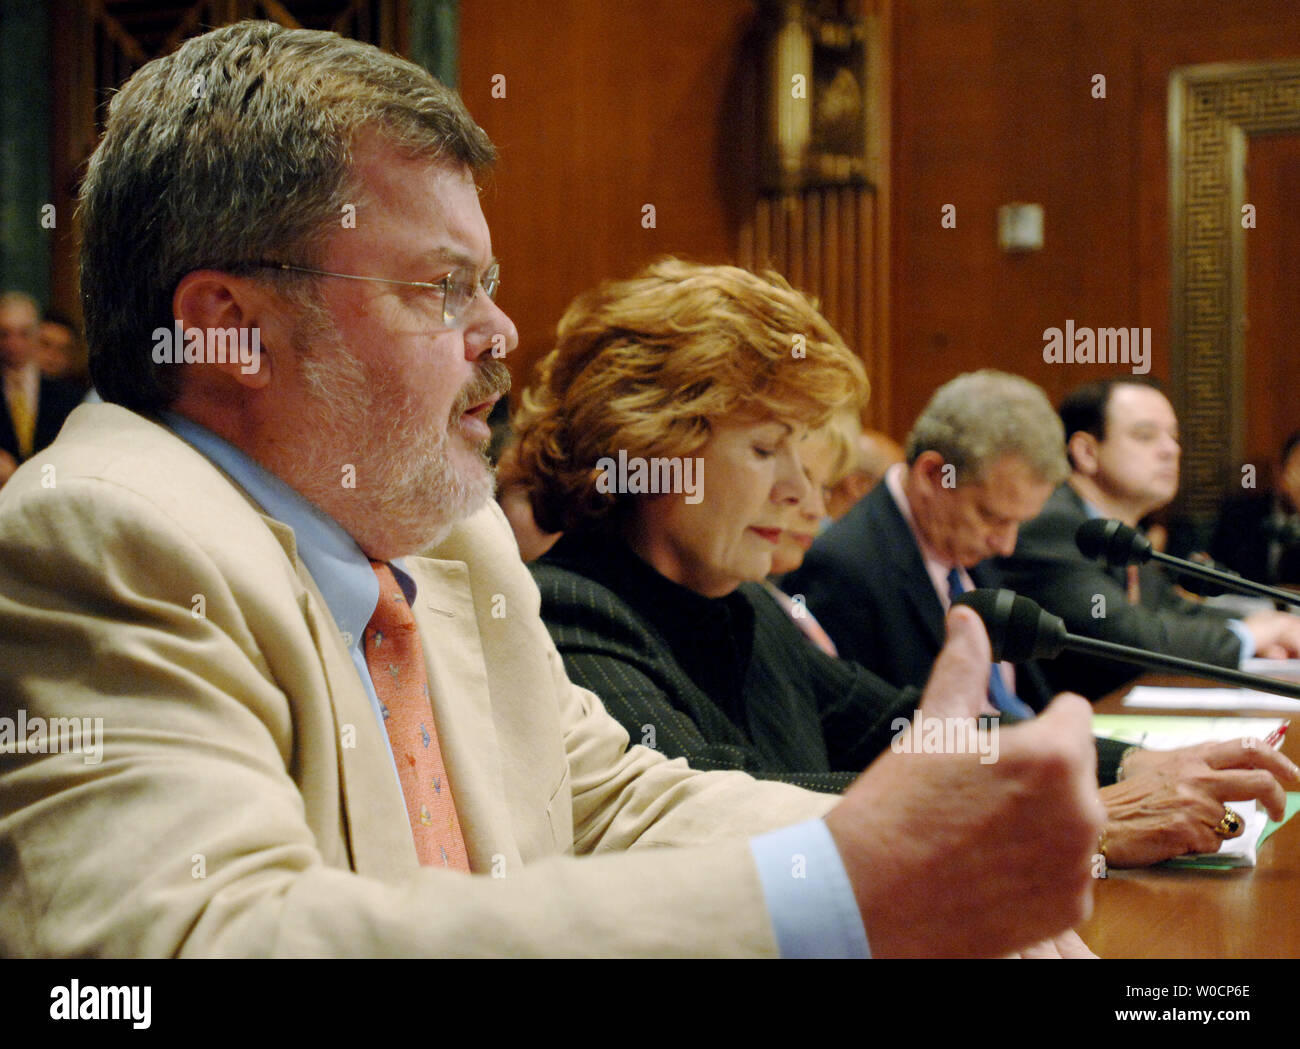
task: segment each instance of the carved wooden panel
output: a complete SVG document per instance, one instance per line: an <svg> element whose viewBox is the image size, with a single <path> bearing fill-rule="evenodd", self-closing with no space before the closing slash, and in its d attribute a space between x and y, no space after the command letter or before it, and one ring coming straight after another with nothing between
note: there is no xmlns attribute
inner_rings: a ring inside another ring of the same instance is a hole
<svg viewBox="0 0 1300 1049"><path fill-rule="evenodd" d="M870 187L816 187L799 192L759 198L753 214L741 226L737 253L739 265L752 269L772 269L782 274L796 287L816 298L821 311L866 365L873 390L868 415L871 422L883 421L888 379L882 352L872 352L876 326L873 295L877 280L873 265L876 248L876 195Z"/></svg>
<svg viewBox="0 0 1300 1049"><path fill-rule="evenodd" d="M1171 77L1169 109L1171 233L1173 276L1171 308L1173 394L1183 433L1182 487L1186 512L1204 519L1213 515L1225 477L1242 457L1244 439L1245 385L1243 381L1245 302L1245 235L1242 220L1246 158L1251 134L1300 130L1300 61L1220 64L1177 69Z"/></svg>

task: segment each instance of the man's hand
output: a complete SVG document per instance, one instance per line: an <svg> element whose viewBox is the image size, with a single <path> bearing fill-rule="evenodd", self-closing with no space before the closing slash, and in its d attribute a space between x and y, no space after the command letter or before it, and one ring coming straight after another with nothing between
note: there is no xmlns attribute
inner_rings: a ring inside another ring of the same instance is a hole
<svg viewBox="0 0 1300 1049"><path fill-rule="evenodd" d="M1091 707L1080 696L1059 696L1038 719L1000 731L998 758L993 764L981 764L978 754L884 753L853 785L826 818L852 882L874 956L1002 956L1059 935L1087 916L1091 908L1091 857L1095 854L1102 818L1095 782L1095 749L1090 731ZM974 716L983 710L992 654L981 622L971 610L957 607L949 616L949 639L936 664L920 705L928 716Z"/></svg>
<svg viewBox="0 0 1300 1049"><path fill-rule="evenodd" d="M1253 614L1241 620L1253 636L1256 644L1256 655L1265 658L1300 658L1300 616L1280 611L1266 611Z"/></svg>
<svg viewBox="0 0 1300 1049"><path fill-rule="evenodd" d="M18 464L14 457L5 450L0 449L0 486L7 482L17 468Z"/></svg>
<svg viewBox="0 0 1300 1049"><path fill-rule="evenodd" d="M1285 786L1300 787L1300 768L1264 742L1252 739L1210 743L1168 751L1152 750L1134 751L1124 762L1125 780L1100 790L1107 812L1106 835L1108 865L1119 867L1146 866L1184 853L1215 852L1223 839L1215 830L1230 801L1258 800L1274 819L1281 819L1285 810Z"/></svg>

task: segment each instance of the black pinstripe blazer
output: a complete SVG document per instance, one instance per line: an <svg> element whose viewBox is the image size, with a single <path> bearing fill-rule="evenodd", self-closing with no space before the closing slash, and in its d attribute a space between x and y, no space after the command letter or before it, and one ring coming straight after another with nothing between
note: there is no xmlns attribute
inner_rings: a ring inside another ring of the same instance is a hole
<svg viewBox="0 0 1300 1049"><path fill-rule="evenodd" d="M724 599L707 599L666 579L621 544L596 537L568 535L544 558L530 566L541 593L543 618L562 656L570 679L596 693L637 743L649 744L670 757L685 757L693 768L742 770L760 778L781 780L816 790L842 791L890 742L894 717L909 718L920 696L916 689L897 690L854 664L830 658L812 645L763 587L748 583Z"/></svg>

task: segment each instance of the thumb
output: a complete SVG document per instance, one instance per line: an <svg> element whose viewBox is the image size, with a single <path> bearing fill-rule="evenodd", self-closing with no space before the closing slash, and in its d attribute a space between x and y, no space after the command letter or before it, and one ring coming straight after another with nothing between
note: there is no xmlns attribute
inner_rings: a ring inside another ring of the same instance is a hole
<svg viewBox="0 0 1300 1049"><path fill-rule="evenodd" d="M947 640L935 664L920 703L921 709L930 715L948 717L976 717L982 714L997 713L988 700L988 683L992 664L991 647L982 620L971 609L959 606L952 609L947 618Z"/></svg>
<svg viewBox="0 0 1300 1049"><path fill-rule="evenodd" d="M1068 737L1092 739L1092 705L1083 697L1076 693L1064 692L1056 695L1048 706L1034 720L1035 725L1041 722L1052 727L1042 730L1047 734L1061 734Z"/></svg>

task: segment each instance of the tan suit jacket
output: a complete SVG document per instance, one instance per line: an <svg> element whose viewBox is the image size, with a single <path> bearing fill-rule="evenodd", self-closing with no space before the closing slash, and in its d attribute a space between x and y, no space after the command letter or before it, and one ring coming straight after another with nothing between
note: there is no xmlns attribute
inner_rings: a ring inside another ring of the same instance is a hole
<svg viewBox="0 0 1300 1049"><path fill-rule="evenodd" d="M539 597L495 504L462 523L426 558L410 558L434 708L474 876L418 867L402 798L383 737L338 629L295 551L293 530L263 515L221 471L165 428L115 405L77 408L56 443L19 471L0 493L0 717L103 718L103 761L72 753L0 754L0 955L764 955L776 949L746 835L825 814L836 799L730 772L700 772L636 746L593 694L571 685L538 614Z"/></svg>

